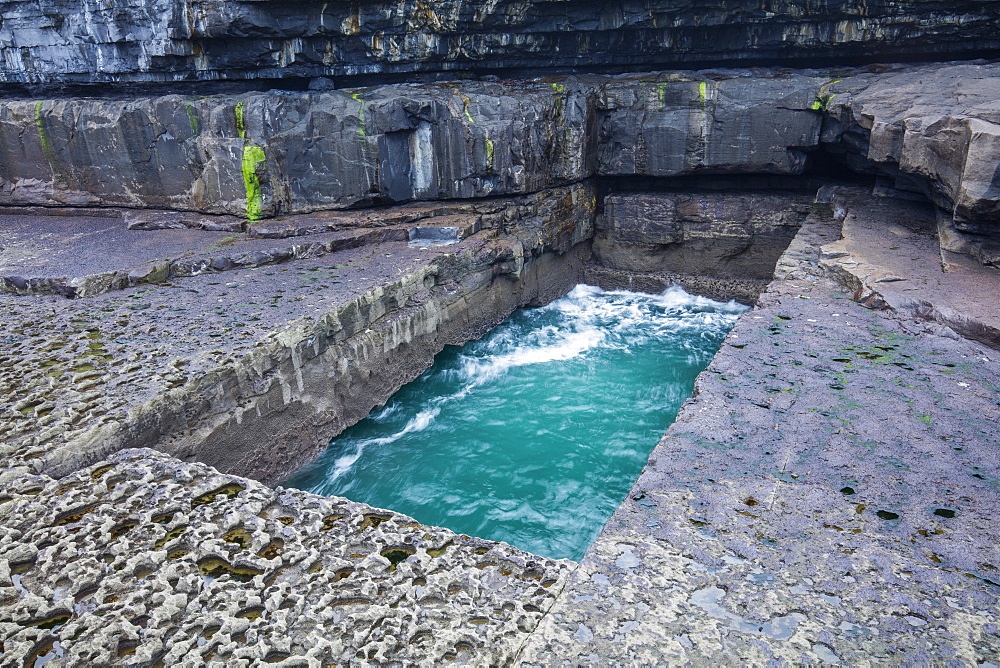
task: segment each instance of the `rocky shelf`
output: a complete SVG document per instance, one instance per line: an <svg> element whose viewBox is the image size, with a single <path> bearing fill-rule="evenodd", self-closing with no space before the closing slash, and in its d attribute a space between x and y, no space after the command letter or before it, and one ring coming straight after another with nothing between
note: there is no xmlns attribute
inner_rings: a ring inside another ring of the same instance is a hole
<svg viewBox="0 0 1000 668"><path fill-rule="evenodd" d="M27 95L0 101L0 559L0 657L3 663L300 665L443 662L533 665L619 663L1000 663L1000 558L992 530L1000 499L1000 359L998 355L1000 64L973 62L826 69L723 69L402 84L339 90L316 81L315 90L89 97ZM549 560L342 499L270 487L427 367L441 347L478 337L519 306L545 304L581 281L656 291L676 282L703 294L757 304L741 318L620 508L580 564ZM306 61L331 36L277 33L278 3L194 3L196 21L142 46L109 33L68 54L60 43L86 16L35 29L33 43L11 56L7 34L23 39L37 9L21 4L0 23L4 63L35 57L36 68L4 66L7 82L90 82L70 63L110 53L123 83L187 77L175 57L200 44L199 70L226 78L318 75ZM981 54L992 42L996 3L960 3L909 33L895 19L941 3L870 3L867 18L844 4L838 30L789 20L788 8L755 17L761 36L796 34L786 58L831 57L855 34L876 54L925 39L944 53L959 47L948 25L966 25L962 43ZM337 65L392 74L390 35L466 34L470 3L403 4L405 20L365 37L384 5L353 3L329 34L368 39L364 57ZM505 15L534 37L509 42L530 55L560 21L564 35L622 39L634 27L662 40L688 29L685 4L669 30L638 10L581 15L575 26L553 2L528 2L518 14L502 1L490 21ZM291 38L278 72L247 72L216 57L242 43L270 53ZM129 4L149 11L176 29L178 3ZM449 46L408 62L409 71L438 67ZM487 30L467 42L467 57L492 53ZM737 34L728 60L747 58Z"/></svg>
<svg viewBox="0 0 1000 668"><path fill-rule="evenodd" d="M418 247L389 241L270 266L174 279L69 301L59 296L5 296L8 346L2 370L7 392L0 604L5 658L166 665L184 657L237 663L457 660L470 663L996 661L998 576L991 520L997 511L998 352L959 336L929 312L886 309L893 296L857 301L856 279L869 289L929 280L947 289L954 276L966 300L953 307L986 302L1000 278L985 274L969 292L962 273L942 272L938 245L919 241L925 230L911 215L905 234L887 229L900 246L881 249L864 236L863 223L887 204L855 188L825 190L803 215L794 213L800 195L617 195L600 222L610 257L621 259L621 249L664 240L650 231L648 220L614 216L661 199L658 211L724 211L726 204L761 222L762 201L799 231L777 263L777 278L741 318L625 502L580 564L535 558L503 545L420 525L404 516L334 498L276 489L186 459L275 480L406 375L362 383L363 358L344 354L362 346L374 360L403 359L416 374L423 367L410 347L436 349L412 328L427 317L464 323L450 334L460 339L498 314L472 307L514 289L522 303L554 297L583 273L621 275L578 248L585 240L560 247L545 220L522 218L521 239L486 228L450 246ZM853 268L840 247L860 240L865 267L885 267L897 280L881 283ZM340 398L369 392L363 405L317 406L317 381L341 386ZM683 236L683 223L662 217L653 232ZM297 445L286 436L306 421L316 440ZM145 443L166 451L121 449Z"/></svg>
<svg viewBox="0 0 1000 668"><path fill-rule="evenodd" d="M720 70L387 86L343 91L197 96L172 95L121 100L81 98L2 100L0 112L0 205L187 210L187 217L137 217L136 226L192 224L207 229L233 229L238 219L257 220L287 215L424 201L522 196L592 180L750 175L797 176L812 170L877 175L883 193L912 193L932 200L943 212L941 240L949 250L973 255L987 264L998 261L1000 209L995 162L1000 143L998 63L980 62L819 70Z"/></svg>

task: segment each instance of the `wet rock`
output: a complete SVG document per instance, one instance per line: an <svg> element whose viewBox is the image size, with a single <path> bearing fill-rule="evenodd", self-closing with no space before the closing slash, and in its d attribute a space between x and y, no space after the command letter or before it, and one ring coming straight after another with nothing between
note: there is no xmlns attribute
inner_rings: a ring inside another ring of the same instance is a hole
<svg viewBox="0 0 1000 668"><path fill-rule="evenodd" d="M812 206L808 199L802 195L694 193L690 194L624 194L607 196L604 203L604 215L598 220L594 243L595 260L610 269L652 273L665 272L719 278L748 279L770 279L774 270L774 264L794 236Z"/></svg>

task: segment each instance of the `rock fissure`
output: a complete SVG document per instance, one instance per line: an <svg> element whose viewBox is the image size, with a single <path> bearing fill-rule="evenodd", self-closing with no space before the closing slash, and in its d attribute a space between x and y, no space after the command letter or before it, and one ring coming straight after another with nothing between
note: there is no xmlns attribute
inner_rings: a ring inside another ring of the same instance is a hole
<svg viewBox="0 0 1000 668"><path fill-rule="evenodd" d="M488 665L701 664L1000 662L996 549L999 323L993 311L1000 261L1000 68L991 60L905 64L917 57L996 58L1000 2L735 3L554 1L301 3L151 0L36 4L0 2L0 116L0 651L5 662L83 665L441 663ZM579 282L657 292L678 282L693 292L757 304L739 320L626 498L580 564L546 559L349 501L269 486L423 370L443 346L478 337L518 307L545 304Z"/></svg>

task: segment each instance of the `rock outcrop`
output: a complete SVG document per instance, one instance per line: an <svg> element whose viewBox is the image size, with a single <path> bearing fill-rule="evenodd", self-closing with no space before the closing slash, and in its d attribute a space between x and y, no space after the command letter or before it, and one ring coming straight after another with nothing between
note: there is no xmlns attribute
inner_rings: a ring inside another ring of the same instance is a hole
<svg viewBox="0 0 1000 668"><path fill-rule="evenodd" d="M222 475L203 464L185 464L153 450L122 452L109 463L78 471L61 479L25 478L0 501L0 626L5 664L17 657L30 665L59 658L63 665L170 665L217 662L233 665L277 663L294 656L290 665L458 661L497 665L508 663L560 591L573 564L530 555L509 546L419 524L408 517L337 498L324 498L294 490L274 490L249 480Z"/></svg>
<svg viewBox="0 0 1000 668"><path fill-rule="evenodd" d="M416 73L501 71L544 68L566 70L613 67L633 71L666 67L744 63L802 65L817 61L889 60L910 57L976 57L1000 51L995 25L1000 21L999 3L968 0L944 3L934 0L841 0L805 3L782 0L723 2L594 0L493 0L484 3L449 0L436 2L371 0L332 3L310 0L293 4L239 0L117 0L96 4L83 0L52 0L38 4L5 0L0 3L0 82L11 84L106 84L206 81L313 80L315 85L329 85L328 78L373 76L398 77Z"/></svg>
<svg viewBox="0 0 1000 668"><path fill-rule="evenodd" d="M251 0L0 0L0 206L0 659L6 664L382 664L455 661L476 664L727 663L1000 663L996 535L1000 327L993 306L1000 255L1000 61L882 65L875 62L998 56L1000 3L994 0L734 0L557 0L282 2ZM656 292L675 282L706 295L758 303L738 323L625 500L580 564L545 559L342 499L269 488L426 368L441 348L480 336L518 307L547 303L580 281Z"/></svg>
<svg viewBox="0 0 1000 668"><path fill-rule="evenodd" d="M812 206L809 198L802 195L766 193L694 193L660 194L612 194L604 200L604 214L597 221L593 248L595 257L601 264L610 269L652 273L667 267L677 273L725 278L769 280L773 274L775 263L796 233Z"/></svg>
<svg viewBox="0 0 1000 668"><path fill-rule="evenodd" d="M995 65L968 63L899 70L868 78L869 84L860 88L848 78L833 81L823 90L828 113L822 140L855 159L848 161L853 167L882 173L890 197L915 191L933 201L943 211L939 233L943 249L973 254L985 263L1000 266L1000 246L997 242L1000 223L1000 76Z"/></svg>
<svg viewBox="0 0 1000 668"><path fill-rule="evenodd" d="M0 204L164 208L257 219L276 215L426 200L443 200L520 195L598 177L652 177L662 179L696 175L800 175L823 161L840 160L841 169L879 176L888 195L927 196L943 211L942 238L947 248L978 254L985 263L995 261L1000 230L1000 111L1000 64L976 63L846 70L716 70L608 77L594 76L514 81L385 86L346 91L114 99L7 100L0 105Z"/></svg>

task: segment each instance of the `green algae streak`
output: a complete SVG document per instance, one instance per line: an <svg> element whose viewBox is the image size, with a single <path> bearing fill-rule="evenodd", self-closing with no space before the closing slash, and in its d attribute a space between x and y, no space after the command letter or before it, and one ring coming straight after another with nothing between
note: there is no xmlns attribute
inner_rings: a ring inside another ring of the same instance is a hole
<svg viewBox="0 0 1000 668"><path fill-rule="evenodd" d="M234 111L237 134L242 139L246 139L246 131L244 111L244 101L241 101L236 104Z"/></svg>
<svg viewBox="0 0 1000 668"><path fill-rule="evenodd" d="M358 124L358 130L359 136L363 138L367 136L365 125L364 113L365 107L365 102L361 97L361 93L352 93L351 96L355 101L359 102L360 106L357 114Z"/></svg>
<svg viewBox="0 0 1000 668"><path fill-rule="evenodd" d="M494 168L495 147L487 132L485 139L488 163L488 170L492 172Z"/></svg>
<svg viewBox="0 0 1000 668"><path fill-rule="evenodd" d="M41 146L51 169L54 171L55 153L50 141L47 136L43 122L42 108L43 102L39 100L35 106L35 115L36 125L39 133Z"/></svg>
<svg viewBox="0 0 1000 668"><path fill-rule="evenodd" d="M250 145L244 147L242 162L242 172L246 190L246 218L251 221L259 220L262 215L263 194L260 180L259 171L266 160L265 152L261 147Z"/></svg>
<svg viewBox="0 0 1000 668"><path fill-rule="evenodd" d="M194 134L197 135L200 133L199 122L194 110L193 103L189 101L186 104L186 108L187 114L191 128Z"/></svg>

